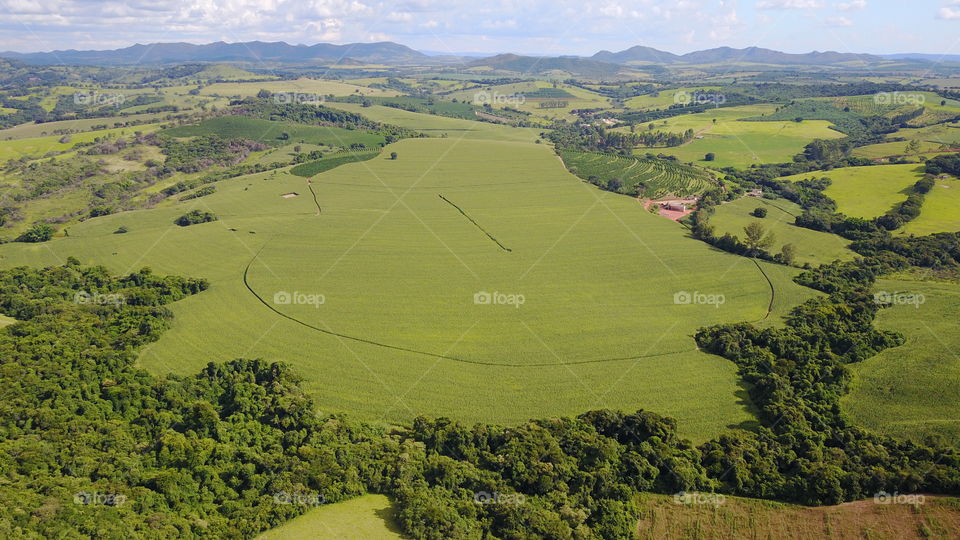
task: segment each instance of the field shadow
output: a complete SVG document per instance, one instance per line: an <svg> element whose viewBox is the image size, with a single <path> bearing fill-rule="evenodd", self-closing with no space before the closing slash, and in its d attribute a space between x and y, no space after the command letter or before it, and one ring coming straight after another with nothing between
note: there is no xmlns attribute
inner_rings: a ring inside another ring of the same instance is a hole
<svg viewBox="0 0 960 540"><path fill-rule="evenodd" d="M743 407L753 418L734 424L729 424L725 427L729 429L740 429L753 432L757 430L762 425L758 419L760 411L752 401L749 396L749 391L750 385L742 381L738 381L737 386L740 388L733 394L737 399L736 404Z"/></svg>
<svg viewBox="0 0 960 540"><path fill-rule="evenodd" d="M382 520L384 527L391 532L396 534L404 538L408 538L403 532L398 523L397 517L397 513L393 505L390 504L382 508L376 509L374 513L378 519Z"/></svg>

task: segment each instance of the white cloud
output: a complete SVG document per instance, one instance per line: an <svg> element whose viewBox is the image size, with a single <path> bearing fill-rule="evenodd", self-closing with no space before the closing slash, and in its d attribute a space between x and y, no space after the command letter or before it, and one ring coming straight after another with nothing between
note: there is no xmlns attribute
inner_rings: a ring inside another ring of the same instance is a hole
<svg viewBox="0 0 960 540"><path fill-rule="evenodd" d="M830 26L843 27L849 27L853 26L853 21L846 17L839 16L841 17L829 17L825 19L826 24Z"/></svg>
<svg viewBox="0 0 960 540"><path fill-rule="evenodd" d="M850 0L852 1L838 3L835 7L839 10L844 11L848 11L861 10L867 7L867 0Z"/></svg>
<svg viewBox="0 0 960 540"><path fill-rule="evenodd" d="M956 20L960 19L960 8L942 7L937 14L937 18L947 20Z"/></svg>
<svg viewBox="0 0 960 540"><path fill-rule="evenodd" d="M761 0L755 5L759 9L818 9L823 7L823 3L822 0Z"/></svg>

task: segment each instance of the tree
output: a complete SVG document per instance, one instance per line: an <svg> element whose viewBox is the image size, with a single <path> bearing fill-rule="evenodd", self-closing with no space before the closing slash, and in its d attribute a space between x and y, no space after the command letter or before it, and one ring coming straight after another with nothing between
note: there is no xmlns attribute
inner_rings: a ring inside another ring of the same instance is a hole
<svg viewBox="0 0 960 540"><path fill-rule="evenodd" d="M706 161L710 162L715 161L716 158L715 153L711 152L706 154L705 153L704 161Z"/></svg>
<svg viewBox="0 0 960 540"><path fill-rule="evenodd" d="M265 99L269 98L272 96L272 92L266 89L260 89L257 95L258 98Z"/></svg>
<svg viewBox="0 0 960 540"><path fill-rule="evenodd" d="M44 223L35 225L26 231L17 238L18 242L36 243L49 241L53 237L55 230L51 225Z"/></svg>
<svg viewBox="0 0 960 540"><path fill-rule="evenodd" d="M391 152L390 157L391 160L396 160L398 159L398 155L397 152Z"/></svg>
<svg viewBox="0 0 960 540"><path fill-rule="evenodd" d="M781 248L780 258L783 263L787 265L793 265L795 261L796 257L796 252L797 250L795 245L791 243L787 243L789 244L784 244Z"/></svg>
<svg viewBox="0 0 960 540"><path fill-rule="evenodd" d="M622 181L615 178L611 178L607 183L606 188L608 191L615 192L619 192L623 185Z"/></svg>
<svg viewBox="0 0 960 540"><path fill-rule="evenodd" d="M914 154L919 152L921 148L920 140L914 139L909 141L905 148L905 154Z"/></svg>
<svg viewBox="0 0 960 540"><path fill-rule="evenodd" d="M775 236L771 233L768 234L764 227L758 222L752 222L744 228L746 236L746 245L748 249L748 255L755 256L770 247L775 242Z"/></svg>
<svg viewBox="0 0 960 540"><path fill-rule="evenodd" d="M760 218L764 218L766 217L768 212L766 208L762 207L758 207L750 214L755 217Z"/></svg>
<svg viewBox="0 0 960 540"><path fill-rule="evenodd" d="M282 132L278 138L279 139L284 141L289 139L290 137L289 133L287 132Z"/></svg>

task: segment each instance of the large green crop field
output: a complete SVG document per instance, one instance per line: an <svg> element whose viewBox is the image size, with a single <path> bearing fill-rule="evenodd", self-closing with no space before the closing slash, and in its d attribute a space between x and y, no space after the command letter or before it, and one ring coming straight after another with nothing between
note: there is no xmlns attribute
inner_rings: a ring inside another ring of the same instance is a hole
<svg viewBox="0 0 960 540"><path fill-rule="evenodd" d="M885 351L861 363L851 366L855 374L851 393L842 400L854 421L876 431L897 436L909 436L919 439L930 434L941 434L953 445L960 439L960 334L957 330L957 322L960 318L960 284L936 283L885 279L878 282L874 289L891 293L900 292L923 296L924 303L896 305L880 312L877 327L902 332L908 340L903 346Z"/></svg>
<svg viewBox="0 0 960 540"><path fill-rule="evenodd" d="M717 236L728 233L744 239L744 227L753 222L759 222L770 232L776 236L776 242L771 248L772 253L777 253L784 244L793 244L797 249L797 263L825 264L837 259L846 260L853 258L855 254L845 247L849 242L836 235L811 230L794 225L795 216L802 214L802 210L796 203L783 199L772 201L758 198L746 197L729 203L720 205L710 219L710 224L715 227ZM750 214L758 207L766 208L768 212L766 218L758 219Z"/></svg>
<svg viewBox="0 0 960 540"><path fill-rule="evenodd" d="M347 501L318 507L280 526L258 536L256 540L310 540L322 538L334 540L398 540L403 538L392 516L393 508L387 497L380 495L366 495Z"/></svg>
<svg viewBox="0 0 960 540"><path fill-rule="evenodd" d="M687 237L683 227L643 211L635 200L597 190L569 174L546 145L456 139L408 139L387 148L400 156L345 165L312 178L316 204L303 177L266 173L222 181L213 195L173 206L100 217L70 228L70 236L42 245L0 245L0 265L52 265L71 255L121 272L147 265L159 272L207 277L211 290L173 305L177 319L172 329L141 354L141 365L157 373L191 374L210 361L255 356L292 363L323 411L346 411L373 421L408 421L417 414L444 415L470 422L517 422L533 417L573 414L594 408L647 409L677 418L683 435L699 441L753 420L731 362L697 351L691 336L702 325L741 320L771 322L814 293L789 281L794 271L722 253ZM220 221L183 228L171 222L192 207L215 212ZM724 295L722 305L676 304L674 294ZM523 295L523 305L476 304L476 294ZM301 301L281 303L284 291ZM307 303L309 295L323 295L324 302ZM112 234L121 224L129 228L127 235Z"/></svg>
<svg viewBox="0 0 960 540"><path fill-rule="evenodd" d="M825 190L825 194L837 202L838 211L852 217L873 218L884 214L896 204L908 198L907 190L923 176L923 167L915 164L904 165L883 165L859 167L851 167L787 176L783 180L796 181L808 178L828 177L834 182Z"/></svg>

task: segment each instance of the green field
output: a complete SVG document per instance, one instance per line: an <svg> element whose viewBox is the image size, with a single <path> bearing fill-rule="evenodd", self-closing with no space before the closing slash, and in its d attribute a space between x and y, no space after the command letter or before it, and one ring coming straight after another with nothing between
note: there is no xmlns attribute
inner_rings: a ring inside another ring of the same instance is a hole
<svg viewBox="0 0 960 540"><path fill-rule="evenodd" d="M71 149L77 144L83 142L91 142L98 137L119 136L125 136L132 137L135 131L147 133L158 130L159 124L145 124L136 126L78 133L69 135L69 142L60 142L63 136L59 135L17 139L8 141L0 141L0 162L25 156L34 157L41 157L50 152L64 152Z"/></svg>
<svg viewBox="0 0 960 540"><path fill-rule="evenodd" d="M839 212L851 217L872 218L883 215L896 204L907 199L907 190L923 177L923 167L913 164L905 165L883 165L859 167L851 167L787 176L782 180L795 181L810 178L829 177L832 181L832 185L825 190L825 194L837 202Z"/></svg>
<svg viewBox="0 0 960 540"><path fill-rule="evenodd" d="M201 95L240 96L248 97L254 96L262 89L276 93L287 92L342 96L353 95L384 96L394 96L399 94L395 91L375 89L336 81L301 78L293 80L268 81L237 83L217 83L204 87L201 91Z"/></svg>
<svg viewBox="0 0 960 540"><path fill-rule="evenodd" d="M2 328L6 326L8 326L16 322L16 320L7 316L0 314L0 328Z"/></svg>
<svg viewBox="0 0 960 540"><path fill-rule="evenodd" d="M663 160L626 157L592 152L570 151L562 151L561 157L569 170L585 180L595 175L603 182L615 178L621 180L629 190L638 185L643 197L654 199L670 195L682 197L700 193L705 189L715 184L710 174L700 169Z"/></svg>
<svg viewBox="0 0 960 540"><path fill-rule="evenodd" d="M843 399L843 404L855 422L888 435L920 438L929 434L942 434L948 443L956 445L960 439L960 335L956 326L960 316L960 284L938 283L884 279L879 281L874 290L924 295L925 302L918 306L903 304L881 311L876 324L880 328L902 332L908 340L903 346L885 351L874 357L852 366L855 375L851 393Z"/></svg>
<svg viewBox="0 0 960 540"><path fill-rule="evenodd" d="M860 157L872 159L877 159L895 156L911 156L916 154L913 152L908 153L906 147L909 142L901 141L896 142L881 143L855 148L851 154L855 157ZM924 154L937 151L941 148L942 144L937 142L921 141L920 146L920 152Z"/></svg>
<svg viewBox="0 0 960 540"><path fill-rule="evenodd" d="M167 113L161 114L134 114L127 116L108 118L95 118L57 121L42 123L27 123L8 128L0 131L0 141L4 147L8 140L22 139L46 136L58 130L67 130L87 131L96 126L106 125L112 128L116 122L132 122L155 123L162 120ZM140 129L140 125L128 127L131 131Z"/></svg>
<svg viewBox="0 0 960 540"><path fill-rule="evenodd" d="M797 248L797 263L825 264L837 259L846 260L853 258L855 254L845 247L849 242L836 235L794 226L794 218L803 212L799 205L785 199L771 200L751 197L745 197L729 203L720 205L710 220L710 224L714 226L718 236L728 233L744 239L744 227L753 222L759 222L769 231L776 235L776 243L769 249L773 253L779 253L781 246L790 243ZM768 213L765 218L759 219L749 214L759 207L767 208Z"/></svg>
<svg viewBox="0 0 960 540"><path fill-rule="evenodd" d="M569 175L547 145L451 139L410 139L387 147L401 156L345 165L313 179L321 214L311 197L280 198L280 194L305 191L305 179L291 175L266 173L219 182L216 194L172 206L101 217L71 227L70 236L42 245L0 245L0 265L52 265L70 255L123 272L146 264L158 272L210 278L211 290L173 305L177 324L140 356L141 365L157 373L192 373L207 363L245 355L293 363L323 411L347 411L371 421L408 421L417 414L445 415L469 422L519 422L528 418L573 414L594 408L647 409L677 418L683 435L701 441L752 419L732 362L696 351L691 335L702 326L726 321L773 321L814 292L791 283L791 270L764 264L774 283L775 293L753 261L720 252L687 237L684 227L646 212L631 198L599 191ZM173 219L192 208L214 211L220 221L184 228L172 226ZM525 295L523 306L475 305L475 294L482 291ZM722 306L674 304L674 294L682 291L725 295ZM272 304L275 293L325 294L324 304ZM121 224L129 228L127 235L112 234ZM469 218L438 196L457 204ZM501 249L488 234L511 250Z"/></svg>
<svg viewBox="0 0 960 540"><path fill-rule="evenodd" d="M335 127L307 125L289 122L281 122L265 120L238 115L229 115L207 120L195 125L178 127L166 130L163 133L176 137L189 137L212 134L227 138L245 138L269 144L280 144L287 141L294 141L336 147L347 147L358 143L370 147L375 147L385 142L383 136L376 133L359 130L351 130ZM280 136L287 133L287 138L282 140Z"/></svg>
<svg viewBox="0 0 960 540"><path fill-rule="evenodd" d="M392 516L393 508L386 496L379 495L365 495L352 500L318 507L276 528L257 536L257 540L284 540L317 539L321 538L334 540L391 540L404 538L401 533Z"/></svg>
<svg viewBox="0 0 960 540"><path fill-rule="evenodd" d="M626 107L630 109L644 110L657 109L665 109L677 103L676 94L681 90L690 94L698 92L710 92L719 90L719 87L692 87L680 89L676 88L645 95L638 96L631 98L625 102Z"/></svg>
<svg viewBox="0 0 960 540"><path fill-rule="evenodd" d="M683 115L655 123L658 129L679 133L693 128L698 138L683 146L670 148L640 149L639 153L653 151L675 156L683 162L694 162L700 165L720 168L729 166L743 168L755 164L788 162L809 143L816 138L826 139L841 138L843 134L830 128L830 121L812 120L799 123L788 121L739 121L743 119L774 113L774 105L752 105L739 107L721 108L702 113ZM704 160L706 153L715 153L716 160L710 163Z"/></svg>
<svg viewBox="0 0 960 540"><path fill-rule="evenodd" d="M920 216L904 225L902 230L903 234L926 235L941 232L960 232L960 180L952 177L945 179L938 179L934 188L925 197Z"/></svg>

